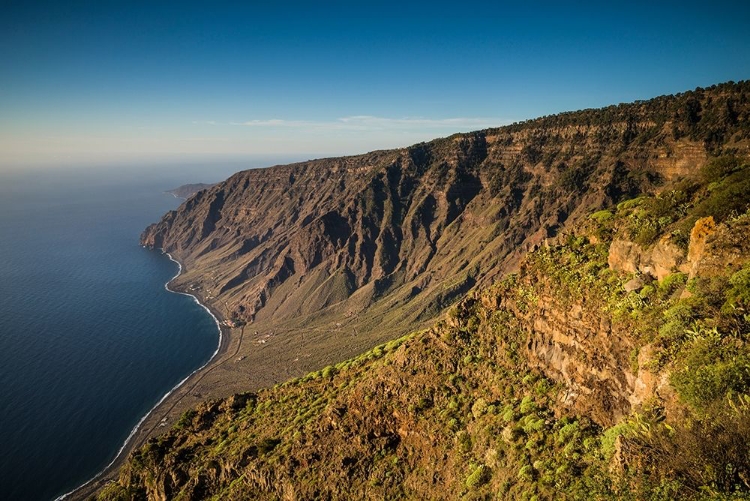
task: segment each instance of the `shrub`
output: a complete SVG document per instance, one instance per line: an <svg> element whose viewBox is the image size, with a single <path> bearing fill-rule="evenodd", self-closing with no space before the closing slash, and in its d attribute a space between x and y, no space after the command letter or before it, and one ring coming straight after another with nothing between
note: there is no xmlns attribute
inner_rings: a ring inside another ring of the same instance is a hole
<svg viewBox="0 0 750 501"><path fill-rule="evenodd" d="M672 294L678 289L684 286L687 280L687 275L683 273L675 273L665 276L658 284L658 294L660 299L665 299Z"/></svg>
<svg viewBox="0 0 750 501"><path fill-rule="evenodd" d="M537 395L543 396L547 394L553 388L553 384L549 380L545 379L541 379L541 380L537 382L534 389Z"/></svg>
<svg viewBox="0 0 750 501"><path fill-rule="evenodd" d="M472 414L475 418L479 418L481 416L485 413L487 409L487 405L486 401L482 398L478 398L474 403L472 407Z"/></svg>
<svg viewBox="0 0 750 501"><path fill-rule="evenodd" d="M592 214L589 218L600 224L602 224L613 219L614 217L613 213L609 210L602 210Z"/></svg>
<svg viewBox="0 0 750 501"><path fill-rule="evenodd" d="M639 206L646 199L645 195L640 197L628 200L622 202L617 205L617 211L620 212L631 210Z"/></svg>
<svg viewBox="0 0 750 501"><path fill-rule="evenodd" d="M580 427L578 421L572 421L574 422L565 425L558 430L557 435L557 444L563 444L568 442L575 438L575 436L579 433Z"/></svg>
<svg viewBox="0 0 750 501"><path fill-rule="evenodd" d="M543 430L545 423L544 419L540 419L536 418L532 415L528 415L524 420L523 429L526 434L530 435L537 431Z"/></svg>
<svg viewBox="0 0 750 501"><path fill-rule="evenodd" d="M114 481L107 484L98 494L97 499L104 501L128 501L134 498L133 494L127 489Z"/></svg>
<svg viewBox="0 0 750 501"><path fill-rule="evenodd" d="M192 423L193 418L197 415L197 411L193 409L189 409L183 413L175 426L179 429L189 427Z"/></svg>
<svg viewBox="0 0 750 501"><path fill-rule="evenodd" d="M732 174L723 180L716 188L711 191L709 196L698 204L692 212L693 217L713 216L717 222L723 221L733 214L738 213L743 213L747 210L750 203L750 166L745 165L741 170Z"/></svg>
<svg viewBox="0 0 750 501"><path fill-rule="evenodd" d="M600 439L600 451L606 460L610 460L615 452L615 447L618 437L622 436L626 437L633 433L633 424L628 422L623 422L605 430Z"/></svg>
<svg viewBox="0 0 750 501"><path fill-rule="evenodd" d="M722 311L726 313L730 313L739 308L745 310L750 308L750 262L743 267L743 268L732 275L729 280L730 287L725 296L726 300L722 306Z"/></svg>
<svg viewBox="0 0 750 501"><path fill-rule="evenodd" d="M519 470L517 476L520 480L529 481L534 481L534 468L530 465L523 465Z"/></svg>
<svg viewBox="0 0 750 501"><path fill-rule="evenodd" d="M467 453L471 451L472 447L472 443L470 435L465 431L462 430L457 433L456 437L456 441L458 450L462 453Z"/></svg>
<svg viewBox="0 0 750 501"><path fill-rule="evenodd" d="M729 499L721 495L737 494L732 499L745 499L750 489L750 443L747 439L750 434L750 398L743 397L731 402L729 406L722 405L713 407L703 418L688 420L674 426L663 424L651 424L646 432L637 434L627 439L630 458L630 469L636 482L647 488L651 485L657 487L671 483L673 492L670 498L681 498L693 493L702 492L702 499L714 498Z"/></svg>
<svg viewBox="0 0 750 501"><path fill-rule="evenodd" d="M485 484L489 481L491 474L490 469L482 464L478 466L470 473L465 482L466 488L476 488L481 486Z"/></svg>
<svg viewBox="0 0 750 501"><path fill-rule="evenodd" d="M537 405L533 400L531 396L527 395L522 400L519 409L522 414L529 414L537 410Z"/></svg>
<svg viewBox="0 0 750 501"><path fill-rule="evenodd" d="M641 290L639 294L641 298L646 299L651 297L654 293L655 292L655 288L651 285L645 285Z"/></svg>
<svg viewBox="0 0 750 501"><path fill-rule="evenodd" d="M691 348L684 368L672 374L671 381L681 399L697 410L703 409L712 403L723 398L727 395L746 392L750 389L750 359L747 355L730 353L735 350L717 348L709 345L702 341Z"/></svg>
<svg viewBox="0 0 750 501"><path fill-rule="evenodd" d="M730 174L736 170L742 165L742 161L738 157L732 156L723 156L711 160L700 169L700 174L706 184L715 182Z"/></svg>

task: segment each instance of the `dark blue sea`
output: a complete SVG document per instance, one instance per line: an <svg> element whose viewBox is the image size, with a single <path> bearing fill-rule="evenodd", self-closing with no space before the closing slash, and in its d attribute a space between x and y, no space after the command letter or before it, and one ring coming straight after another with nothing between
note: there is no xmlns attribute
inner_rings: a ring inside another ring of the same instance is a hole
<svg viewBox="0 0 750 501"><path fill-rule="evenodd" d="M218 329L212 317L189 297L165 291L164 284L176 273L179 266L160 253L139 247L140 231L182 202L163 191L188 183L219 181L240 168L234 166L214 169L163 167L145 168L86 168L0 172L0 479L0 500L50 500L80 485L106 466L114 457L134 426L172 387L210 358L218 343Z"/></svg>

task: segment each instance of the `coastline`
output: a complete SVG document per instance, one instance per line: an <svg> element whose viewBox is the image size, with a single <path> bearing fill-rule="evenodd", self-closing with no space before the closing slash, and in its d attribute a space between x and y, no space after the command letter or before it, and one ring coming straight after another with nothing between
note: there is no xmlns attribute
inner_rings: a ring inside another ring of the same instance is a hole
<svg viewBox="0 0 750 501"><path fill-rule="evenodd" d="M130 452L140 447L149 439L164 420L158 422L144 434L143 426L150 418L159 413L162 406L168 403L169 398L181 389L187 382L213 366L227 349L229 342L230 329L223 327L220 319L222 315L202 302L197 295L170 288L170 284L182 274L183 268L182 264L169 253L162 248L161 252L178 265L178 272L163 285L168 292L190 297L212 317L216 325L219 337L216 349L205 363L189 374L163 395L159 401L145 414L141 418L132 430L110 463L88 480L69 492L56 497L54 501L86 499L100 489L105 484L114 478ZM182 396L176 402L172 403L172 408L179 403Z"/></svg>

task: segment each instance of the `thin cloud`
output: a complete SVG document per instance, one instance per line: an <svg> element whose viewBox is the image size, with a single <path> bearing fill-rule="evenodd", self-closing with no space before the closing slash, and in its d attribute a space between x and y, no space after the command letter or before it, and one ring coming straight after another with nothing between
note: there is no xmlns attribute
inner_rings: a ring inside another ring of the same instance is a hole
<svg viewBox="0 0 750 501"><path fill-rule="evenodd" d="M325 122L320 122L295 120L271 119L269 120L253 120L242 122L230 122L230 125L239 125L253 127L291 127L295 128L302 127L313 127L325 124Z"/></svg>
<svg viewBox="0 0 750 501"><path fill-rule="evenodd" d="M181 138L177 139L178 141L189 142L228 142L229 140L228 138L220 137L188 137L186 138Z"/></svg>
<svg viewBox="0 0 750 501"><path fill-rule="evenodd" d="M496 118L479 118L461 117L437 119L431 119L420 117L388 118L365 115L357 115L338 119L338 121L346 124L370 126L383 127L399 127L403 126L410 127L480 127L497 125L506 123L509 121Z"/></svg>
<svg viewBox="0 0 750 501"><path fill-rule="evenodd" d="M485 128L507 124L510 121L497 118L467 117L462 117L435 119L416 117L391 118L366 115L357 115L339 118L335 120L326 121L288 120L283 119L251 120L243 122L231 122L230 125L264 128L290 128L324 130L352 130L359 131L382 130L449 129L476 129Z"/></svg>

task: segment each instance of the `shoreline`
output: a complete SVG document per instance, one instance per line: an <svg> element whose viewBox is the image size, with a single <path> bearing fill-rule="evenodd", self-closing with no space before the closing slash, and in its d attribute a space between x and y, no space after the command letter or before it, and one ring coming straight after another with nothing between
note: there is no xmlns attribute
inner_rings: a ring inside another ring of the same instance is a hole
<svg viewBox="0 0 750 501"><path fill-rule="evenodd" d="M140 428L176 392L180 389L191 379L210 367L228 347L229 335L229 329L224 329L219 318L223 316L219 312L215 312L205 304L194 294L180 291L170 288L170 284L182 274L183 268L182 264L169 253L161 248L161 252L167 256L170 260L178 265L178 272L163 285L168 292L190 297L212 317L217 328L219 337L217 347L206 362L185 377L160 398L158 402L145 414L141 418L132 430L110 463L88 480L72 490L55 498L54 501L86 498L101 488L105 482L109 481L113 473L117 472L124 462L129 452L143 445L158 426L153 427L145 436L137 438L138 433L144 431Z"/></svg>

